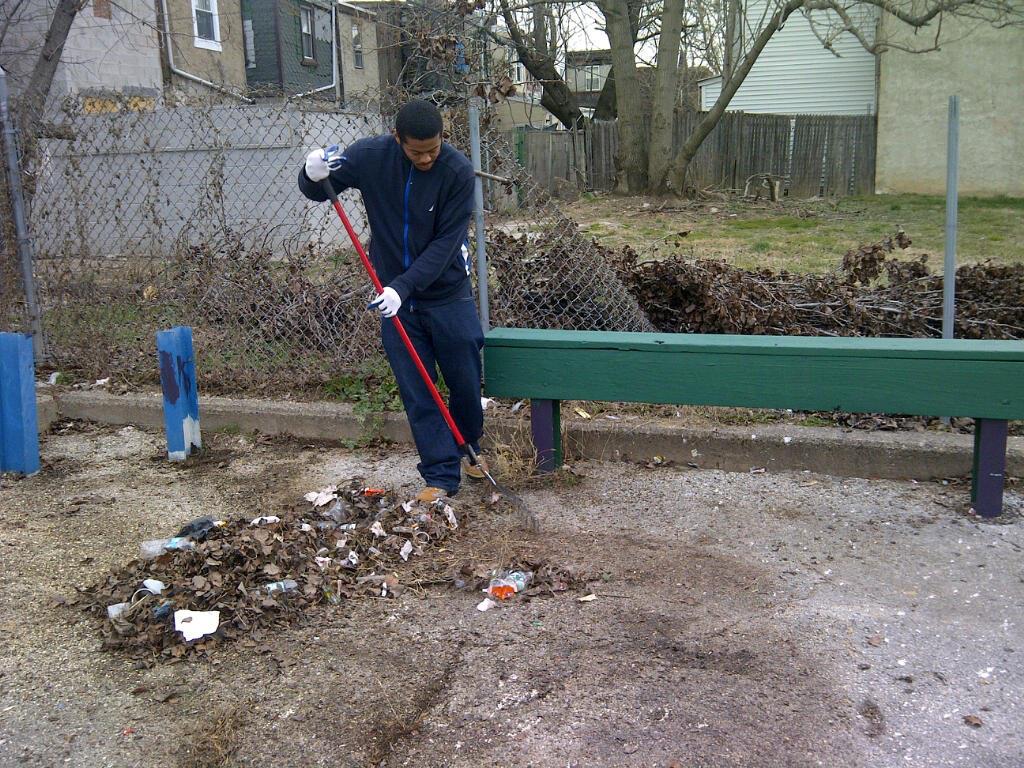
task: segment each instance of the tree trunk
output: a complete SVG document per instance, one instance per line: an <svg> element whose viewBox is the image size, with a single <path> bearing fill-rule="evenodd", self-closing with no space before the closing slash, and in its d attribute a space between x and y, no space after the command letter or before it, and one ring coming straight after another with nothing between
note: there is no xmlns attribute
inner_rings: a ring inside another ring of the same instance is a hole
<svg viewBox="0 0 1024 768"><path fill-rule="evenodd" d="M725 19L725 25L723 47L722 76L723 83L731 78L735 66L741 50L741 41L740 37L741 27L740 18L741 0L722 0Z"/></svg>
<svg viewBox="0 0 1024 768"><path fill-rule="evenodd" d="M754 40L750 49L737 64L728 80L723 79L720 95L713 107L697 125L673 159L670 184L671 189L679 195L686 194L686 174L688 166L703 142L717 125L733 97L768 42L793 12L803 6L805 0L787 0L769 20Z"/></svg>
<svg viewBox="0 0 1024 768"><path fill-rule="evenodd" d="M615 102L616 98L615 77L614 67L611 67L607 77L598 98L593 116L593 120L614 120L616 117L616 109Z"/></svg>
<svg viewBox="0 0 1024 768"><path fill-rule="evenodd" d="M520 60L533 77L542 87L541 105L554 116L568 129L583 127L585 119L578 105L575 94L569 89L560 73L556 70L553 56L543 51L538 51L531 46L531 40L527 38L517 24L507 0L501 0L500 7L510 37ZM538 30L537 17L530 37L536 36Z"/></svg>
<svg viewBox="0 0 1024 768"><path fill-rule="evenodd" d="M30 132L26 139L36 134L35 128L42 120L44 107L70 30L76 16L81 7L82 0L59 0L47 31L42 49L31 74L27 87L23 90L19 106L23 119L29 121L23 124Z"/></svg>
<svg viewBox="0 0 1024 768"><path fill-rule="evenodd" d="M610 43L612 63L615 71L616 84L615 88L619 138L616 191L625 194L637 194L646 190L647 184L646 140L642 123L643 108L635 62L634 37L630 20L630 9L627 0L601 0L599 6L605 18L607 35Z"/></svg>
<svg viewBox="0 0 1024 768"><path fill-rule="evenodd" d="M679 87L679 68L678 63L683 20L684 0L664 0L654 86L648 159L648 179L650 190L657 195L668 192L668 179L671 162L675 109Z"/></svg>

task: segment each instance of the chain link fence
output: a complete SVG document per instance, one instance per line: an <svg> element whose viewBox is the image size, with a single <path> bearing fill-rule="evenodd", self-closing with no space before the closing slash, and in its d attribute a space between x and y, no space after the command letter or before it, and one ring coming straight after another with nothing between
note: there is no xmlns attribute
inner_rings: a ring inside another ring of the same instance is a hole
<svg viewBox="0 0 1024 768"><path fill-rule="evenodd" d="M30 195L29 217L35 245L35 267L50 367L83 379L110 377L128 386L157 384L153 334L176 324L192 326L204 391L228 394L286 394L318 398L342 377L383 370L378 315L365 309L373 290L331 206L308 202L297 189L296 178L308 149L388 132L392 121L386 114L302 109L293 104L230 105L208 104L135 111L128 105L103 115L63 111L27 157L23 172ZM492 326L650 331L648 320L602 256L522 168L501 133L489 129L485 112L481 148L485 171L505 181L486 180L488 282ZM470 156L467 103L449 101L444 108L449 141ZM359 193L350 191L341 197L357 232L367 243L369 235ZM17 296L5 289L4 316L16 314ZM4 238L3 271L12 264ZM470 251L476 252L470 227Z"/></svg>

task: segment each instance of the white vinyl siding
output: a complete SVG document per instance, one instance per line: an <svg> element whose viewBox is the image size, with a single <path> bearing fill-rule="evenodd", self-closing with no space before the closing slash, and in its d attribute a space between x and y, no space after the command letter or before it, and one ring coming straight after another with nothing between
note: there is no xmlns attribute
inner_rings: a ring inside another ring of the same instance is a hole
<svg viewBox="0 0 1024 768"><path fill-rule="evenodd" d="M728 110L757 113L858 115L874 114L876 110L876 69L875 56L867 52L851 33L843 33L831 43L834 53L825 49L805 16L799 12L790 16L785 25L769 41L730 103ZM878 13L874 6L860 5L848 10L869 41L874 39ZM747 37L755 36L763 25L766 0L750 0L747 10ZM715 78L701 83L701 106L706 110L714 104L721 90L721 78ZM828 27L828 13L812 12L816 27L822 32ZM773 0L768 0L771 10L776 6Z"/></svg>

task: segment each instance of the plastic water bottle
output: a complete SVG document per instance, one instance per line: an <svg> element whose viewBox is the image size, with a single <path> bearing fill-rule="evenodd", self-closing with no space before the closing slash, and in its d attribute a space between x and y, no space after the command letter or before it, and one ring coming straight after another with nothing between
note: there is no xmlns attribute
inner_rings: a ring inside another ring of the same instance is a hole
<svg viewBox="0 0 1024 768"><path fill-rule="evenodd" d="M190 538L177 536L172 538L148 540L141 542L140 547L140 558L144 560L152 559L161 556L165 551L182 550L189 550L194 548L195 544Z"/></svg>
<svg viewBox="0 0 1024 768"><path fill-rule="evenodd" d="M492 579L486 592L492 597L501 600L507 599L519 592L523 591L532 580L532 572L514 571L503 576Z"/></svg>
<svg viewBox="0 0 1024 768"><path fill-rule="evenodd" d="M289 592L298 588L298 583L292 579L287 579L270 583L264 586L270 595L278 592Z"/></svg>
<svg viewBox="0 0 1024 768"><path fill-rule="evenodd" d="M532 582L533 575L532 571L515 571L510 573L507 578L514 582L516 588L516 592L521 592L525 590L528 585Z"/></svg>

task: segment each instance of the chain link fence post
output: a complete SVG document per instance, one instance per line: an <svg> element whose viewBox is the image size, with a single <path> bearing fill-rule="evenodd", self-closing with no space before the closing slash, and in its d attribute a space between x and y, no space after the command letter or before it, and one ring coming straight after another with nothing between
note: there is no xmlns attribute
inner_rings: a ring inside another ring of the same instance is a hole
<svg viewBox="0 0 1024 768"><path fill-rule="evenodd" d="M42 359L44 350L42 328L33 270L32 242L27 220L17 145L17 135L9 105L9 94L6 71L0 66L0 122L2 126L10 200L26 305L28 313L28 322L33 342L33 353L37 362Z"/></svg>
<svg viewBox="0 0 1024 768"><path fill-rule="evenodd" d="M474 188L474 208L476 257L478 278L479 305L482 328L485 333L490 330L489 295L488 290L488 273L486 257L486 241L484 211L483 180L479 173L482 169L481 160L480 107L482 100L474 96L469 102L468 115L472 163L476 174Z"/></svg>

